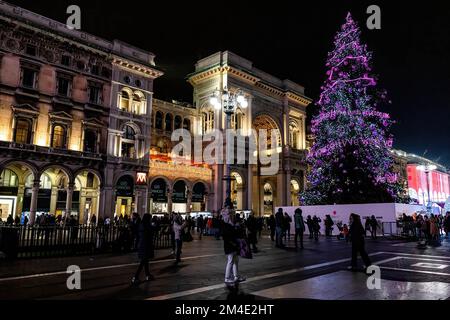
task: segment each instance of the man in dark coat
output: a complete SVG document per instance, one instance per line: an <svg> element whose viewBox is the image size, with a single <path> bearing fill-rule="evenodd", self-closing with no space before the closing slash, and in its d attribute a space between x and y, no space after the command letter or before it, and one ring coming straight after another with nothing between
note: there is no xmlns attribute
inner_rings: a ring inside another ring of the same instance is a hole
<svg viewBox="0 0 450 320"><path fill-rule="evenodd" d="M268 226L270 230L270 233L271 241L275 241L275 236L276 224L274 215L273 214L269 217L268 222Z"/></svg>
<svg viewBox="0 0 450 320"><path fill-rule="evenodd" d="M294 217L295 227L295 245L296 249L298 247L297 240L299 237L300 241L300 246L302 250L304 248L303 243L303 234L305 230L305 226L302 214L302 210L298 207L295 211Z"/></svg>
<svg viewBox="0 0 450 320"><path fill-rule="evenodd" d="M250 214L246 222L246 227L248 231L248 239L249 243L252 247L253 252L257 252L258 250L256 246L257 240L258 225L258 221L256 219L253 215L254 214Z"/></svg>
<svg viewBox="0 0 450 320"><path fill-rule="evenodd" d="M372 264L370 259L365 249L365 229L362 224L360 216L356 214L352 213L350 216L350 237L352 244L352 251L351 270L356 272L357 268L357 258L358 252L362 258L366 268Z"/></svg>
<svg viewBox="0 0 450 320"><path fill-rule="evenodd" d="M374 215L372 215L370 219L371 235L372 239L376 239L377 237L377 231L378 223Z"/></svg>
<svg viewBox="0 0 450 320"><path fill-rule="evenodd" d="M307 218L306 223L308 228L309 234L309 239L313 239L314 234L313 227L313 223L312 219L310 215L308 215Z"/></svg>
<svg viewBox="0 0 450 320"><path fill-rule="evenodd" d="M278 247L282 247L284 246L282 240L283 235L284 219L283 211L280 207L275 215L276 231L276 246Z"/></svg>
<svg viewBox="0 0 450 320"><path fill-rule="evenodd" d="M140 264L137 270L135 275L132 279L132 283L134 284L138 282L139 276L143 268L145 271L146 281L152 280L153 278L149 271L148 260L154 257L153 233L153 229L151 223L151 215L146 212L143 217L142 221L139 226L138 239L138 257L140 260Z"/></svg>

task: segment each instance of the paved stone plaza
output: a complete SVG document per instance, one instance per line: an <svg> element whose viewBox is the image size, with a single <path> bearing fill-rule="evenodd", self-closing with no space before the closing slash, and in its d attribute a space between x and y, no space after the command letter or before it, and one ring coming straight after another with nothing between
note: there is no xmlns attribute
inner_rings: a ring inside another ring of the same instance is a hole
<svg viewBox="0 0 450 320"><path fill-rule="evenodd" d="M248 279L233 291L223 284L225 261L222 242L209 237L198 240L196 234L193 242L185 244L182 263L175 267L170 250L159 250L149 267L156 280L135 286L130 286L130 280L137 267L136 254L71 257L30 260L20 260L0 263L0 299L147 299L152 300L175 299L219 299L260 300L276 298L295 299L353 300L358 299L414 299L433 300L450 298L450 242L444 240L441 247L418 250L415 243L383 239L367 241L367 248L373 262L381 267L381 290L368 290L366 284L367 277L363 272L353 273L348 270L351 244L335 239L321 238L318 244L306 238L304 250L296 251L291 240L286 249L277 249L265 234L259 241L260 252L251 260L240 259L240 273ZM69 291L66 286L67 275L66 270L69 265L78 265L81 269L81 290Z"/></svg>

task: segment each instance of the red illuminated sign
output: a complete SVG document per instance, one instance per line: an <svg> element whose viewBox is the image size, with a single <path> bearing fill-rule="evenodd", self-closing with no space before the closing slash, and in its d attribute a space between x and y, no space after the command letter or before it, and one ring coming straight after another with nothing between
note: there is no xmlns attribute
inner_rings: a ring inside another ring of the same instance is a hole
<svg viewBox="0 0 450 320"><path fill-rule="evenodd" d="M145 172L137 172L136 183L136 185L146 185L147 183L147 173Z"/></svg>
<svg viewBox="0 0 450 320"><path fill-rule="evenodd" d="M428 174L424 171L417 168L418 164L410 164L407 166L408 180L408 184L409 194L411 198L417 200L421 204L427 203L429 198L428 195L428 189L430 192L430 199L434 202L444 203L450 195L449 179L449 175L438 171L430 171Z"/></svg>

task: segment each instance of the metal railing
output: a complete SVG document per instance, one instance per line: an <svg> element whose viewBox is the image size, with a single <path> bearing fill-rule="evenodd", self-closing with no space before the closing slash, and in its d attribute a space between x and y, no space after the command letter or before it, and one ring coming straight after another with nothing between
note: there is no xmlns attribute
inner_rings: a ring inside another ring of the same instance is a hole
<svg viewBox="0 0 450 320"><path fill-rule="evenodd" d="M137 242L136 237L128 226L113 225L107 226L103 226L0 226L0 250L5 254L7 258L27 258L42 257L92 254L112 252L115 253L136 251ZM161 225L155 228L154 237L154 245L155 249L171 248L171 239L169 226Z"/></svg>

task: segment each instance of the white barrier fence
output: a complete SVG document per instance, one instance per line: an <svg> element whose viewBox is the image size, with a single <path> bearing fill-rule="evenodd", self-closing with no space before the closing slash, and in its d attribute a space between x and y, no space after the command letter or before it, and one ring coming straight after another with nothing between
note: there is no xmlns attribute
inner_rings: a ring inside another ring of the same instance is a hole
<svg viewBox="0 0 450 320"><path fill-rule="evenodd" d="M321 234L325 234L325 228L324 223L326 215L329 215L334 222L332 234L334 235L338 235L339 231L336 224L340 222L348 225L350 213L355 213L360 215L364 226L365 218L370 218L373 214L378 221L380 227L379 228L378 233L382 233L381 226L388 221L392 226L390 232L394 234L397 231L394 223L404 213L407 215L412 215L413 213L425 210L424 206L420 205L389 203L377 203L375 204L359 204L337 205L302 206L292 207L276 207L274 214L280 208L292 218L291 229L291 234L295 233L294 213L297 208L301 208L305 222L309 214L312 218L314 215L321 219ZM306 229L306 233L308 233L308 229L305 224Z"/></svg>

